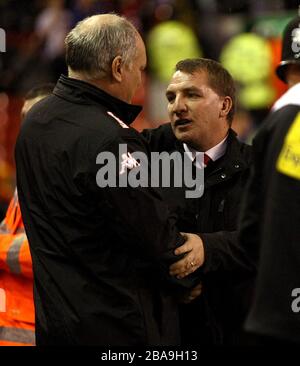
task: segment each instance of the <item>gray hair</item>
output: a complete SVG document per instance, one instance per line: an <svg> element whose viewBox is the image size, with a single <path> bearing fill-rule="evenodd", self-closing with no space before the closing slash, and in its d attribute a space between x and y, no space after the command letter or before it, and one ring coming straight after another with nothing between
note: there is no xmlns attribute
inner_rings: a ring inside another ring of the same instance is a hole
<svg viewBox="0 0 300 366"><path fill-rule="evenodd" d="M102 79L111 75L111 66L113 59L117 56L121 56L122 62L130 67L132 60L136 55L136 42L138 33L134 26L129 21L122 17L114 14L102 14L89 17L81 21L70 31L65 40L66 52L66 63L71 70L82 74L89 79Z"/></svg>

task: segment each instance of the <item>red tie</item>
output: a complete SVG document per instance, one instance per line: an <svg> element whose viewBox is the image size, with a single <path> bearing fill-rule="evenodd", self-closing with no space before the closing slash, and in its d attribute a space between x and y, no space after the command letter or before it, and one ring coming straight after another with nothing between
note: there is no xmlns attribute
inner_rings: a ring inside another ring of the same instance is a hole
<svg viewBox="0 0 300 366"><path fill-rule="evenodd" d="M205 166L207 166L211 160L211 159L208 155L204 153L204 162Z"/></svg>

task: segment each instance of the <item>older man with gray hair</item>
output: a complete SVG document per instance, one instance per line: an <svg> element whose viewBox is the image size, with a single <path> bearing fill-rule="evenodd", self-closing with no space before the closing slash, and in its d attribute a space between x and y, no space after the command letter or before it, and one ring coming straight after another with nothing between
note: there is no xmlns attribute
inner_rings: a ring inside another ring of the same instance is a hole
<svg viewBox="0 0 300 366"><path fill-rule="evenodd" d="M35 286L36 328L36 345L178 345L177 307L174 297L174 288L180 289L195 286L191 278L178 279L168 274L170 264L178 261L177 275L182 277L195 271L204 261L200 238L192 234L183 237L175 227L175 218L170 215L157 190L150 187L132 187L120 184L121 180L139 166L138 161L132 164L132 153L139 151L148 154L148 147L135 130L129 127L142 108L131 104L134 93L141 82L141 76L146 64L145 47L140 35L126 19L112 14L104 14L88 18L77 24L66 38L66 58L70 77L61 76L51 96L33 107L25 119L16 146L17 179L21 208L32 256ZM105 167L105 157L118 159L120 146L125 146L128 151L122 161L107 169L107 174L99 176L99 169ZM188 253L180 259L173 251L183 244ZM115 174L116 184L107 184L106 175Z"/></svg>

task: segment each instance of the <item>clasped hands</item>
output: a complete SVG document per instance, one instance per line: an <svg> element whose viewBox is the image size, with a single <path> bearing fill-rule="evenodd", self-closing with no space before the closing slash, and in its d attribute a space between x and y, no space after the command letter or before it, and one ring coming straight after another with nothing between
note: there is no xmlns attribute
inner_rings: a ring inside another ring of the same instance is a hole
<svg viewBox="0 0 300 366"><path fill-rule="evenodd" d="M170 276L175 276L179 279L181 279L192 273L202 266L205 258L204 253L204 248L202 239L198 235L189 233L181 233L185 238L186 240L184 244L175 250L175 255L180 255L184 254L184 257L178 261L172 264L169 269ZM190 303L202 293L202 284L201 282L185 294L181 300L184 303Z"/></svg>
<svg viewBox="0 0 300 366"><path fill-rule="evenodd" d="M196 271L199 267L203 265L204 261L204 248L202 239L198 235L189 233L181 233L185 238L186 240L184 244L175 250L175 255L180 255L184 254L184 257L170 266L169 271L170 275L175 277L181 279Z"/></svg>

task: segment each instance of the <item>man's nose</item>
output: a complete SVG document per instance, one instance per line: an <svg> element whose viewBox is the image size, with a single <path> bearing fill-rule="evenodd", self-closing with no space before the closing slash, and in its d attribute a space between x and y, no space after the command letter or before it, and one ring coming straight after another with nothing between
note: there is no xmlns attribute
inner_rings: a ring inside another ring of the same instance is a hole
<svg viewBox="0 0 300 366"><path fill-rule="evenodd" d="M187 107L183 97L178 96L175 100L173 106L173 113L178 114L180 114L187 111Z"/></svg>

